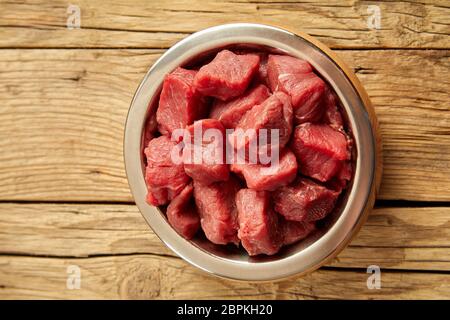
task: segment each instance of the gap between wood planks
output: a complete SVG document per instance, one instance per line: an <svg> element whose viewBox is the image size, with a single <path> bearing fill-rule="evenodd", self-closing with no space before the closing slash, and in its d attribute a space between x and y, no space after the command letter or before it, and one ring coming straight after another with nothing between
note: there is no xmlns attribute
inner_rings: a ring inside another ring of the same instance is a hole
<svg viewBox="0 0 450 320"><path fill-rule="evenodd" d="M124 46L115 47L111 46L105 47L97 46L75 47L55 47L51 46L47 47L38 47L40 46L32 47L0 47L0 51L3 50L161 50L161 54L162 53L170 48L178 42L176 42L171 46L152 47ZM445 47L419 48L397 47L385 47L373 48L369 47L365 48L357 47L333 47L328 47L334 51L397 51L401 50L402 51L449 51L450 49Z"/></svg>
<svg viewBox="0 0 450 320"><path fill-rule="evenodd" d="M121 253L99 254L93 254L85 256L71 256L53 255L31 254L7 252L0 252L0 257L25 257L34 258L51 259L74 260L80 260L110 257L127 257L152 256L167 259L172 259L178 261L182 261L181 257L174 255L155 253L142 253L138 252L134 253ZM450 270L423 270L419 269L397 268L383 268L383 272L394 273L403 273L407 272L409 273L432 274L450 275ZM325 266L321 266L320 270L351 272L365 272L368 268L356 267Z"/></svg>
<svg viewBox="0 0 450 320"><path fill-rule="evenodd" d="M397 208L414 208L437 207L450 208L450 201L422 201L400 200L379 200L377 199L375 203L374 208L394 207ZM21 204L65 204L69 205L74 204L84 205L82 204L93 205L135 205L135 201L120 201L122 200L114 201L74 201L60 200L62 201L54 200L41 200L37 201L33 200L14 200L0 199L0 203Z"/></svg>

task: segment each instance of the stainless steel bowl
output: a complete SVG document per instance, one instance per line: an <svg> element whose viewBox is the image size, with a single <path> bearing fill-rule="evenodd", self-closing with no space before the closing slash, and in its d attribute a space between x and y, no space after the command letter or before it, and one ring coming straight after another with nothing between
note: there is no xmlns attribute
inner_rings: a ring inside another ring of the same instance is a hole
<svg viewBox="0 0 450 320"><path fill-rule="evenodd" d="M300 35L281 29L266 25L241 23L222 25L192 34L166 51L150 69L142 81L134 97L129 111L125 129L124 152L126 171L130 187L136 203L147 222L163 242L183 259L199 268L215 275L236 280L259 281L277 280L291 276L303 274L319 267L335 256L345 247L364 221L373 205L375 193L381 172L377 140L376 123L371 105L364 90L352 72L325 46L306 35ZM163 212L158 208L145 203L147 188L144 180L143 131L147 117L152 113L161 89L164 76L179 66L184 66L225 47L242 46L243 44L264 49L277 50L307 60L334 89L341 101L354 139L355 152L353 156L356 164L353 180L338 208L328 217L319 230L303 241L283 249L278 255L252 258L243 252L235 248L214 245L200 236L189 242L177 234L168 223Z"/></svg>

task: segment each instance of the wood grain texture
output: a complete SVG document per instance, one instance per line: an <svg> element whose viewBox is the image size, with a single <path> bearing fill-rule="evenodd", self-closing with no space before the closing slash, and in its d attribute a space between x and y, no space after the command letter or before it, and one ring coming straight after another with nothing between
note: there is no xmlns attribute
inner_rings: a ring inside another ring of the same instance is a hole
<svg viewBox="0 0 450 320"><path fill-rule="evenodd" d="M136 207L131 205L38 204L14 204L2 203L0 207L0 255L30 255L63 258L145 254L175 256L157 237L149 228ZM351 268L366 268L370 265L374 264L386 269L450 271L450 208L380 208L374 210L356 238L351 243L329 266Z"/></svg>
<svg viewBox="0 0 450 320"><path fill-rule="evenodd" d="M400 199L420 201L437 200L448 201L450 186L450 166L447 161L450 157L450 78L441 75L447 74L450 69L450 51L437 51L430 55L428 51L374 51L365 51L339 52L342 57L354 70L366 89L375 107L382 135L384 166L381 189L379 198L393 200Z"/></svg>
<svg viewBox="0 0 450 320"><path fill-rule="evenodd" d="M0 256L0 299L45 299L75 299L79 298L104 299L231 299L410 299L450 299L450 275L433 273L402 273L381 271L381 289L368 290L366 282L369 275L365 271L319 270L302 278L275 283L256 284L239 282L232 282L210 276L188 265L179 259L144 255L134 255L130 256L102 257L79 259L34 258L27 257ZM67 268L71 265L79 266L81 273L80 289L70 290L66 287L68 275Z"/></svg>
<svg viewBox="0 0 450 320"><path fill-rule="evenodd" d="M163 51L157 50L2 50L0 57L0 150L0 200L65 201L132 201L123 167L122 147L123 129L127 111L134 92L147 69ZM422 51L412 50L345 50L337 52L357 73L373 102L379 120L384 146L384 174L379 199L392 199L449 201L450 196L450 80L442 75L447 74L450 66L449 50Z"/></svg>
<svg viewBox="0 0 450 320"><path fill-rule="evenodd" d="M67 11L69 3L64 0L50 1L36 0L24 2L0 2L0 47L81 47L98 48L113 47L166 48L183 38L186 34L219 24L235 22L256 22L283 26L293 31L303 30L334 48L449 48L450 20L448 1L372 1L337 0L329 1L248 1L232 0L228 1L198 0L133 1L133 6L124 0L116 0L105 3L99 0L80 0L76 2L81 11L81 30L68 30L66 26L69 15ZM379 6L381 15L381 26L379 30L369 29L367 20L371 14L367 7L375 4Z"/></svg>

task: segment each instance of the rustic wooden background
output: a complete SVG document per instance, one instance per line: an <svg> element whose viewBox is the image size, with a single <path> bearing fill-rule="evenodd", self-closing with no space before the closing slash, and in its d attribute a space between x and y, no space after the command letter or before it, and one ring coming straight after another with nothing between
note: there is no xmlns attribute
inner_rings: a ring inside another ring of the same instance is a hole
<svg viewBox="0 0 450 320"><path fill-rule="evenodd" d="M450 298L450 2L445 0L397 1L277 1L137 1L115 0L108 3L99 0L47 1L0 0L0 298L254 298L258 299L377 298ZM303 278L277 283L256 284L232 282L212 277L190 266L167 249L149 229L133 203L126 181L122 157L122 140L125 117L133 94L146 71L164 50L189 34L206 27L227 22L260 22L284 25L292 30L303 30L327 44L353 68L370 95L379 118L384 145L384 176L376 207L358 236L332 263ZM380 265L382 289L370 291L366 285L368 265ZM81 289L69 290L66 285L68 265L78 265L81 271ZM81 9L81 29L67 30L68 7L71 2ZM367 22L369 5L378 5L381 13L381 30L370 29Z"/></svg>

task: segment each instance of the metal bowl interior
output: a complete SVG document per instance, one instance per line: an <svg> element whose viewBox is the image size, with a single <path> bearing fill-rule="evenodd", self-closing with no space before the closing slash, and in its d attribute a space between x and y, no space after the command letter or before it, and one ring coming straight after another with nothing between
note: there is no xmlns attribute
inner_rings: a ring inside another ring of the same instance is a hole
<svg viewBox="0 0 450 320"><path fill-rule="evenodd" d="M124 142L124 152L126 171L130 187L136 203L147 222L163 242L182 258L199 268L218 276L237 280L260 281L276 280L308 272L317 268L344 248L361 224L371 206L371 195L375 187L376 149L375 133L363 100L351 81L335 61L318 47L304 38L287 31L270 26L255 24L230 24L211 28L198 32L182 40L167 51L150 69L141 83L133 99L126 122ZM339 97L347 120L347 124L354 140L354 150L353 157L355 168L353 180L333 212L322 223L318 230L304 240L282 249L279 253L273 256L250 257L244 252L232 246L219 246L211 243L201 236L189 241L178 235L168 223L163 212L158 208L148 205L145 200L147 191L144 179L143 138L143 131L147 118L155 111L164 76L179 66L191 65L226 47L253 48L269 51L278 51L307 60L315 69L317 73L331 85Z"/></svg>

